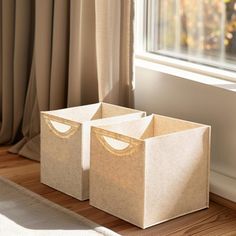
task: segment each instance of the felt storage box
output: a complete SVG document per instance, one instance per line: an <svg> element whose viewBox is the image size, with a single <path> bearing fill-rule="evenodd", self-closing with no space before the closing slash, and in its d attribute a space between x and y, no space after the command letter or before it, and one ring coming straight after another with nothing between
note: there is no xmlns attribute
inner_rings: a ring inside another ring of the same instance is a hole
<svg viewBox="0 0 236 236"><path fill-rule="evenodd" d="M85 200L89 198L89 179L90 157L90 129L91 125L101 125L114 123L138 118L145 116L145 112L105 103L97 103L95 104L82 106L46 112L41 112L41 182L62 192L72 196L80 200Z"/></svg>
<svg viewBox="0 0 236 236"><path fill-rule="evenodd" d="M156 115L152 115L144 118L113 125L92 127L91 136L90 190L90 204L93 206L109 213L142 228L146 228L173 218L205 208L209 207L209 172L210 150L210 127L205 125L199 124L177 119Z"/></svg>

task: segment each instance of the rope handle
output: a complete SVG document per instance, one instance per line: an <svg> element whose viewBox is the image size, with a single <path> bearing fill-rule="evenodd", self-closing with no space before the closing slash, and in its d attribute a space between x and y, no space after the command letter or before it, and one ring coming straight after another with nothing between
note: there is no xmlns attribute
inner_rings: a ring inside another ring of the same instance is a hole
<svg viewBox="0 0 236 236"><path fill-rule="evenodd" d="M44 118L45 122L48 126L50 130L51 131L57 136L61 138L68 138L75 134L75 133L78 129L80 126L80 124L73 121L67 120L63 118L52 115L44 114L41 116ZM59 131L53 124L53 122L54 122L69 126L70 127L67 131L63 132Z"/></svg>

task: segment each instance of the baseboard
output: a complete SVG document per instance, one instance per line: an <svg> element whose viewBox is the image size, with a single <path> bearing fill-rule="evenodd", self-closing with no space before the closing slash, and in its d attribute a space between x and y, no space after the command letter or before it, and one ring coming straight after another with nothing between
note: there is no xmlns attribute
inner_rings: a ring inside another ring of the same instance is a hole
<svg viewBox="0 0 236 236"><path fill-rule="evenodd" d="M211 198L217 201L219 200L223 204L226 200L234 204L232 205L236 205L236 179L222 174L214 171L211 171L210 186Z"/></svg>
<svg viewBox="0 0 236 236"><path fill-rule="evenodd" d="M210 200L214 202L224 206L231 209L236 210L236 203L224 198L217 195L213 193L210 193Z"/></svg>

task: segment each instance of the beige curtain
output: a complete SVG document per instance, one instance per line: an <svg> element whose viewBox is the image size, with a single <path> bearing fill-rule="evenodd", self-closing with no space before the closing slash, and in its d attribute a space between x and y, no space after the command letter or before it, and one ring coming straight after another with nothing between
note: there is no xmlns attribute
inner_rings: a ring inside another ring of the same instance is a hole
<svg viewBox="0 0 236 236"><path fill-rule="evenodd" d="M0 110L1 120L0 141L3 144L19 141L9 150L35 160L40 160L40 126L39 113L43 110L49 110L103 101L128 106L133 106L132 82L133 22L133 0L127 0L9 0L0 0L0 41L1 45L0 50L1 54L0 61Z"/></svg>
<svg viewBox="0 0 236 236"><path fill-rule="evenodd" d="M133 31L133 1L127 0L97 0L95 5L96 13L96 40L97 64L99 95L99 99L123 105L129 105L133 104L132 86L132 73Z"/></svg>

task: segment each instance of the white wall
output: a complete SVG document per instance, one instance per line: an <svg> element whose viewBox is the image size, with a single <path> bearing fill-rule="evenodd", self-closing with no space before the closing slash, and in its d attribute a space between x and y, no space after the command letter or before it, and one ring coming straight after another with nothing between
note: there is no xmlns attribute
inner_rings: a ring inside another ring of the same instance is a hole
<svg viewBox="0 0 236 236"><path fill-rule="evenodd" d="M205 84L164 73L148 69L136 64L135 71L135 105L137 109L145 110L149 113L155 113L174 117L211 125L212 127L212 139L211 168L213 171L211 177L211 191L217 194L236 202L236 92L210 85Z"/></svg>

